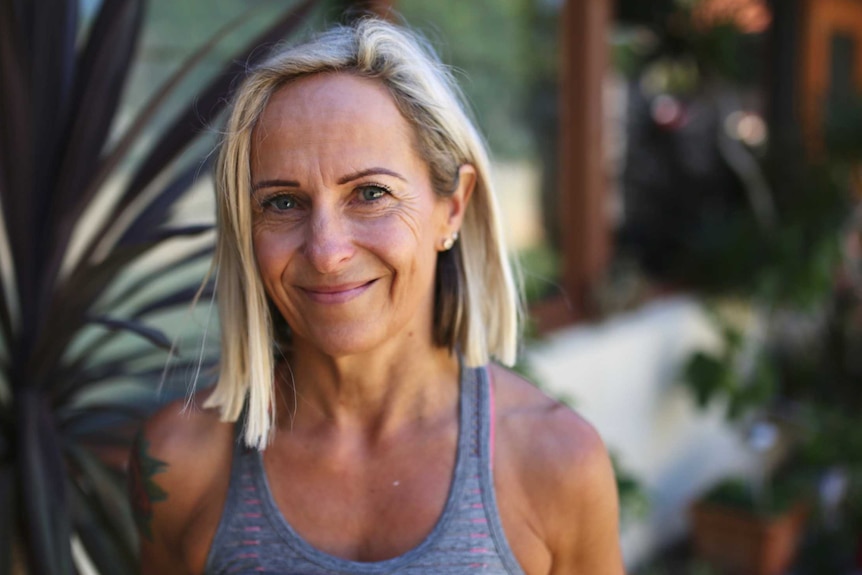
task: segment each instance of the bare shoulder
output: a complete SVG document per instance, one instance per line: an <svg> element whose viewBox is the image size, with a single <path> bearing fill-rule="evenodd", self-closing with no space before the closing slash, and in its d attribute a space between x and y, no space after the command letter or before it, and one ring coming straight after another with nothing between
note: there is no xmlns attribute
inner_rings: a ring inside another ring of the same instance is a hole
<svg viewBox="0 0 862 575"><path fill-rule="evenodd" d="M549 396L519 374L494 364L490 369L495 384L498 419L501 429L517 448L519 456L525 458L525 463L540 464L545 471L555 471L566 473L567 479L571 480L567 472L578 471L577 476L592 475L585 472L605 464L608 458L604 443L592 425L568 406Z"/></svg>
<svg viewBox="0 0 862 575"><path fill-rule="evenodd" d="M623 572L619 553L617 488L609 456L603 441L593 426L568 406L550 397L520 375L499 366L491 366L496 394L498 437L498 453L495 461L502 459L502 465L520 488L509 491L523 494L525 508L533 516L526 519L536 525L535 530L547 546L553 558L552 574L578 572L618 574Z"/></svg>
<svg viewBox="0 0 862 575"><path fill-rule="evenodd" d="M202 405L207 393L206 391L197 394L189 400L181 399L167 404L145 421L139 437L147 443L151 452L170 459L181 465L190 458L200 454L200 449L210 447L219 443L232 432L232 425L221 422L217 412L211 409L204 409Z"/></svg>
<svg viewBox="0 0 862 575"><path fill-rule="evenodd" d="M146 421L137 436L130 460L129 479L129 494L141 538L143 572L182 573L189 571L178 566L182 563L187 563L189 558L188 542L196 539L199 535L191 529L204 515L203 511L213 503L213 498L226 494L232 450L233 425L221 422L217 413L200 407L200 393L189 403L180 399L165 406Z"/></svg>

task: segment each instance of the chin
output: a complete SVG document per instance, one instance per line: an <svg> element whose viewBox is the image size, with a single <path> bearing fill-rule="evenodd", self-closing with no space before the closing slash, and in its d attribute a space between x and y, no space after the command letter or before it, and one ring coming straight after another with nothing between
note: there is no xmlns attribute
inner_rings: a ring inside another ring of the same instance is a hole
<svg viewBox="0 0 862 575"><path fill-rule="evenodd" d="M382 330L369 329L367 324L336 327L322 327L309 333L307 337L299 337L302 341L303 347L312 349L331 357L341 357L359 355L381 349L389 338L381 333L374 333Z"/></svg>

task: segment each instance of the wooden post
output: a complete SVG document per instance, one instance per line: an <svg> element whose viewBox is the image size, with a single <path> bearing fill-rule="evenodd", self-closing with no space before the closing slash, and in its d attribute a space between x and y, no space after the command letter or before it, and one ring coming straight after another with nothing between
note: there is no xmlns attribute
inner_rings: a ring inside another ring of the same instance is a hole
<svg viewBox="0 0 862 575"><path fill-rule="evenodd" d="M381 18L386 19L390 17L391 13L396 4L397 0L350 0L349 4L351 8L357 10L362 13L370 13Z"/></svg>
<svg viewBox="0 0 862 575"><path fill-rule="evenodd" d="M854 58L853 82L857 90L862 92L862 2L855 0L806 0L805 4L802 46L801 111L806 142L816 152L822 148L822 127L824 119L825 105L830 83L832 37L837 33L846 34L856 40L856 51Z"/></svg>
<svg viewBox="0 0 862 575"><path fill-rule="evenodd" d="M606 196L606 179L603 144L603 112L602 97L608 62L608 38L613 0L567 0L563 4L560 22L559 167L558 177L562 281L565 301L538 306L535 310L540 331L589 317L595 313L593 289L605 270L610 254L610 242Z"/></svg>

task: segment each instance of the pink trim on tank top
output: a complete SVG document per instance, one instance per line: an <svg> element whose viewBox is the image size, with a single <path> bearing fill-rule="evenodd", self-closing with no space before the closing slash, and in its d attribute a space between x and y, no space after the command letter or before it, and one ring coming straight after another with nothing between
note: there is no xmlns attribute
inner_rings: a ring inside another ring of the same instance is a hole
<svg viewBox="0 0 862 575"><path fill-rule="evenodd" d="M495 447L495 429L496 423L495 408L494 382L490 367L490 365L487 369L489 386L488 384L489 394L489 416L490 420L489 433L489 466L493 471Z"/></svg>

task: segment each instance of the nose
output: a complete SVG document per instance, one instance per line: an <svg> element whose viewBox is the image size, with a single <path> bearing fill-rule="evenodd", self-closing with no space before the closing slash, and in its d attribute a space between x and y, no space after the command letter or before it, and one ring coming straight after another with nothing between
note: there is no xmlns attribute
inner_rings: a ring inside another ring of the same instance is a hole
<svg viewBox="0 0 862 575"><path fill-rule="evenodd" d="M314 211L307 234L305 246L305 254L311 264L319 273L327 274L339 271L343 265L349 261L355 252L355 247L350 224L343 215L332 209L321 208Z"/></svg>

